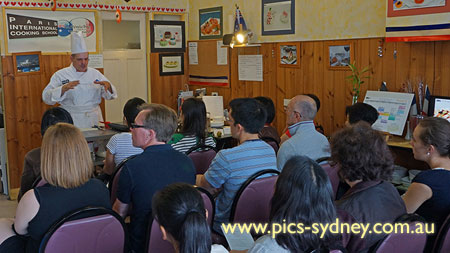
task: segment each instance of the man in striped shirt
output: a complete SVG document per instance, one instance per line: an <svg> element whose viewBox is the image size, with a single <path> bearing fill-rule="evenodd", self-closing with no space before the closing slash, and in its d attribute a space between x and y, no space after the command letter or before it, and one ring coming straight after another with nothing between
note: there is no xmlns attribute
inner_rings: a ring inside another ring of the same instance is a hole
<svg viewBox="0 0 450 253"><path fill-rule="evenodd" d="M244 182L252 175L259 171L267 169L276 169L276 158L274 150L269 144L259 139L258 134L264 125L266 118L266 112L256 100L251 98L233 99L230 103L231 110L230 115L230 125L232 137L239 140L240 145L236 147L219 151L205 174L197 176L197 185L207 189L213 193L217 193L214 226L215 231L221 233L220 227L222 223L228 222L232 203L237 191Z"/></svg>

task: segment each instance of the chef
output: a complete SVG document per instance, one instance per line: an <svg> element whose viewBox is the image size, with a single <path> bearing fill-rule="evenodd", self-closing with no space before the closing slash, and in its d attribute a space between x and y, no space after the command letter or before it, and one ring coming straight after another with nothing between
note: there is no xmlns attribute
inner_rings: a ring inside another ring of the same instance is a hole
<svg viewBox="0 0 450 253"><path fill-rule="evenodd" d="M54 73L50 80L50 82L43 91L42 98L45 103L51 105L58 103L71 114L75 126L82 128L90 128L95 125L99 125L99 121L103 121L101 110L99 106L102 97L109 100L117 98L117 92L115 88L104 75L95 69L88 67L89 55L84 39L81 32L77 33L73 32L71 39L71 65Z"/></svg>

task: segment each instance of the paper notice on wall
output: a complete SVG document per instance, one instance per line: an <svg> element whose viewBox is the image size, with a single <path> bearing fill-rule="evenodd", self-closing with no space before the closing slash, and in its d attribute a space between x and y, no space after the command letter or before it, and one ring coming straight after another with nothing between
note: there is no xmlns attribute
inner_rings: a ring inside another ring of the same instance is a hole
<svg viewBox="0 0 450 253"><path fill-rule="evenodd" d="M239 80L244 81L263 81L263 56L261 55L239 55L238 60L238 64Z"/></svg>
<svg viewBox="0 0 450 253"><path fill-rule="evenodd" d="M217 40L217 65L227 65L227 55L228 49L227 47L223 47L223 41L219 40L218 42Z"/></svg>
<svg viewBox="0 0 450 253"><path fill-rule="evenodd" d="M95 68L103 68L103 55L101 54L90 54L89 57L88 67Z"/></svg>
<svg viewBox="0 0 450 253"><path fill-rule="evenodd" d="M188 43L189 51L189 64L192 65L198 65L198 52L197 47L198 49L198 43L196 42L190 42Z"/></svg>

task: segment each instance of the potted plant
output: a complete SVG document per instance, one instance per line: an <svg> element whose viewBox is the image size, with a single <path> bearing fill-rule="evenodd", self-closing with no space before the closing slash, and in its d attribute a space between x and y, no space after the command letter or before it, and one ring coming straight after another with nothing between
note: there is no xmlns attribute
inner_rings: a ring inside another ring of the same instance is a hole
<svg viewBox="0 0 450 253"><path fill-rule="evenodd" d="M368 79L371 77L367 74L368 75L364 75L369 71L369 67L368 66L362 69L363 70L358 70L355 60L353 63L349 63L348 65L352 72L352 74L346 77L346 78L351 80L353 85L352 89L352 93L353 97L352 100L352 104L356 104L359 97L361 89L361 84L365 83L364 82L363 79Z"/></svg>

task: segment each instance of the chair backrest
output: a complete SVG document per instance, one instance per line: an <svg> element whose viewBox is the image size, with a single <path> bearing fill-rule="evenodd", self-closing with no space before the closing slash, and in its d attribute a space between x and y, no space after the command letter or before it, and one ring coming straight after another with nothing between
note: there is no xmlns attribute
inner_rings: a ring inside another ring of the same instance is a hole
<svg viewBox="0 0 450 253"><path fill-rule="evenodd" d="M424 233L408 233L405 228L404 232L397 231L397 233L392 233L388 235L376 245L374 252L381 253L388 253L393 252L398 253L423 252L426 242L428 236ZM424 226L424 222L423 218L415 214L405 214L395 221L397 223L405 223L409 224L410 231L416 228L417 224L422 223Z"/></svg>
<svg viewBox="0 0 450 253"><path fill-rule="evenodd" d="M35 181L34 181L32 185L32 189L45 185L47 183L46 180L45 180L40 176L38 176Z"/></svg>
<svg viewBox="0 0 450 253"><path fill-rule="evenodd" d="M216 156L216 152L214 148L214 147L200 143L189 149L186 153L191 159L193 162L196 169L196 174L203 174L206 172L215 156Z"/></svg>
<svg viewBox="0 0 450 253"><path fill-rule="evenodd" d="M264 137L261 137L261 140L265 141L267 143L274 149L276 155L279 149L279 144L274 138L267 136Z"/></svg>
<svg viewBox="0 0 450 253"><path fill-rule="evenodd" d="M115 171L108 186L110 193L110 197L112 206L117 198L117 192L120 175L122 169L126 162L137 156L136 154L125 159L120 163L116 167Z"/></svg>
<svg viewBox="0 0 450 253"><path fill-rule="evenodd" d="M113 211L102 207L86 207L69 214L64 217L52 226L44 236L40 245L39 252L51 253L62 252L68 253L91 252L125 252L127 248L128 243L127 239L128 237L126 228L122 218ZM78 217L88 217L86 218L75 219Z"/></svg>
<svg viewBox="0 0 450 253"><path fill-rule="evenodd" d="M248 223L253 222L260 223L269 222L270 208L270 202L273 195L276 181L280 172L277 170L270 169L268 170L263 170L256 173L247 179L241 186L235 195L231 209L229 222L234 223ZM258 179L260 176L269 174L276 174L273 176Z"/></svg>
<svg viewBox="0 0 450 253"><path fill-rule="evenodd" d="M339 184L340 179L338 174L339 168L337 164L335 165L330 164L329 161L328 161L330 157L324 157L317 159L316 162L319 163L324 170L328 176L332 187L333 193L333 199L335 199Z"/></svg>
<svg viewBox="0 0 450 253"><path fill-rule="evenodd" d="M449 215L441 226L441 227L437 235L432 252L450 252L450 215Z"/></svg>
<svg viewBox="0 0 450 253"><path fill-rule="evenodd" d="M211 228L212 229L213 222L215 214L215 202L213 196L205 189L200 187L196 187L196 188L200 193L202 197L204 204L205 208L208 212L208 214L207 221Z"/></svg>

